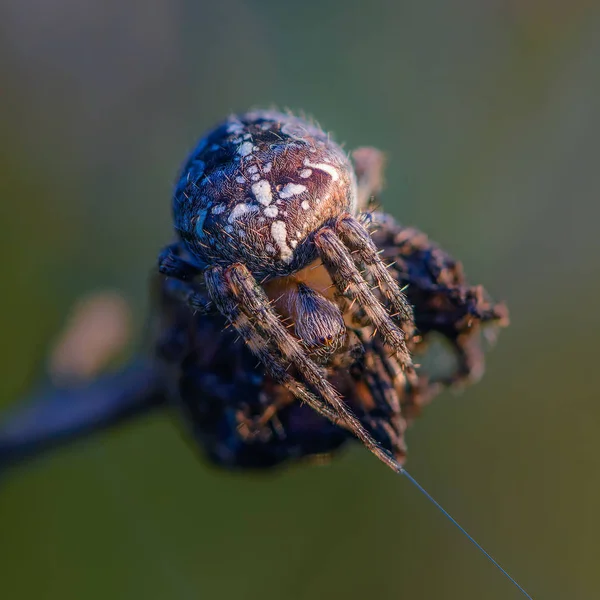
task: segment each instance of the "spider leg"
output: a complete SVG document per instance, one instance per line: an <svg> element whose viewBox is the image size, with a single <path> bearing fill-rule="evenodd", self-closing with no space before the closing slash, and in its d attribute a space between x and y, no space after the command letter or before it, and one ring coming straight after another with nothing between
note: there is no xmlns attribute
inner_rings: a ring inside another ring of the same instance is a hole
<svg viewBox="0 0 600 600"><path fill-rule="evenodd" d="M398 390L404 390L406 377L393 357L388 356L383 345L380 340L373 338L364 330L358 330L358 335L365 349L361 365L360 377L365 379L365 383L372 390L372 395L376 408L384 412L388 415L399 415L401 411ZM390 365L395 365L395 370L390 372Z"/></svg>
<svg viewBox="0 0 600 600"><path fill-rule="evenodd" d="M240 264L234 264L224 271L218 267L207 270L205 277L211 296L215 302L224 312L232 324L248 342L250 349L258 356L268 369L285 370L283 362L273 364L271 352L265 356L266 337L272 339L283 360L294 365L307 384L317 391L325 404L296 381L291 388L289 380L284 383L293 394L336 423L347 427L373 454L395 471L402 469L399 463L376 442L349 410L339 395L323 375L322 371L305 353L301 345L287 330L271 307L268 297L245 266Z"/></svg>
<svg viewBox="0 0 600 600"><path fill-rule="evenodd" d="M177 243L172 243L164 248L159 255L158 262L159 272L169 278L164 282L163 290L172 298L186 304L195 312L206 314L214 312L214 306L210 300L196 290L190 282L202 271L198 266L181 256L181 246Z"/></svg>
<svg viewBox="0 0 600 600"><path fill-rule="evenodd" d="M205 270L205 281L210 294L218 308L240 335L251 351L262 363L271 377L278 383L284 386L295 396L305 402L315 410L337 424L342 424L340 417L335 411L320 400L305 387L291 377L286 370L286 364L271 350L269 338L256 328L247 314L240 307L240 298L227 279L227 275L220 266ZM265 295L265 307L269 307L269 302Z"/></svg>
<svg viewBox="0 0 600 600"><path fill-rule="evenodd" d="M336 229L339 235L349 249L357 254L358 260L365 268L367 272L377 283L399 317L402 325L408 326L410 335L414 326L414 321L412 307L403 293L397 283L379 257L378 250L371 238L369 233L357 220L349 215L340 219L336 225Z"/></svg>
<svg viewBox="0 0 600 600"><path fill-rule="evenodd" d="M192 279L201 272L200 268L181 257L181 249L178 243L172 243L164 248L160 253L158 259L158 267L161 274L184 281L188 281Z"/></svg>
<svg viewBox="0 0 600 600"><path fill-rule="evenodd" d="M406 380L406 375L401 370L394 357L389 357L382 341L377 338L371 338L366 329L358 330L358 335L363 344L365 351L363 359L355 365L357 372L352 375L357 378L357 393L367 411L365 415L361 415L361 421L384 447L392 449L397 459L402 460L406 454L406 445L404 441L404 434L407 424L402 414L399 395L404 393ZM359 382L363 384L368 393L361 393L361 386ZM390 364L395 365L390 371Z"/></svg>
<svg viewBox="0 0 600 600"><path fill-rule="evenodd" d="M394 351L404 369L409 371L413 369L409 351L406 345L404 331L395 324L385 309L376 297L354 263L350 252L330 227L325 227L316 234L315 243L322 261L334 283L341 294L358 303L372 324L382 335L384 340Z"/></svg>

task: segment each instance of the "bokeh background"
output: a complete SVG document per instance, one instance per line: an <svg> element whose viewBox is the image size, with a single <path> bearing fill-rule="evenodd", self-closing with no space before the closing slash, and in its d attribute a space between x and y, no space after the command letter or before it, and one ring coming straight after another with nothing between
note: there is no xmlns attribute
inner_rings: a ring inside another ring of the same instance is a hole
<svg viewBox="0 0 600 600"><path fill-rule="evenodd" d="M100 289L120 289L134 308L137 339L141 339L147 307L146 282L158 250L170 238L170 190L179 163L202 132L232 111L272 105L308 111L349 147L374 144L389 154L385 207L405 223L417 225L463 261L472 282L481 282L511 309L512 324L490 354L485 379L461 395L446 394L431 405L409 433L409 469L538 599L597 598L600 594L599 468L600 376L598 361L600 270L600 70L600 4L593 0L429 0L424 2L324 0L318 2L141 0L74 1L5 0L0 7L0 153L2 292L0 296L0 406L16 402L38 380L48 348L78 296ZM63 450L5 477L0 484L0 596L13 599L280 599L519 598L517 592L405 480L395 477L358 445L327 467L302 467L263 477L224 474L199 462L170 419L155 416Z"/></svg>

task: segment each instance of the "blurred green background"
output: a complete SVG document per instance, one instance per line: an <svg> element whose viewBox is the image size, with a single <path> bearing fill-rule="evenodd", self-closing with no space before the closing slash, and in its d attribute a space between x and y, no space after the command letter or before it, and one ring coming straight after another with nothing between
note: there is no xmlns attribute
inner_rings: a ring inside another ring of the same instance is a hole
<svg viewBox="0 0 600 600"><path fill-rule="evenodd" d="M463 262L472 282L482 283L511 309L512 324L490 354L484 380L460 396L442 395L409 432L409 469L537 599L583 599L600 597L599 467L600 371L598 364L600 269L600 4L592 0L429 0L425 2L324 0L319 2L142 0L98 2L7 0L0 7L1 238L2 292L0 299L0 405L14 403L38 378L49 346L76 298L93 290L121 289L134 307L139 338L147 309L146 281L158 250L170 237L170 193L177 167L202 132L232 111L274 105L310 112L348 148L367 144L382 148L390 156L384 206L404 223L418 225ZM170 420L154 417L61 451L3 479L0 489L0 597L14 599L231 599L518 599L515 590L405 480L395 477L358 445L327 467L302 467L262 477L225 474L200 464Z"/></svg>

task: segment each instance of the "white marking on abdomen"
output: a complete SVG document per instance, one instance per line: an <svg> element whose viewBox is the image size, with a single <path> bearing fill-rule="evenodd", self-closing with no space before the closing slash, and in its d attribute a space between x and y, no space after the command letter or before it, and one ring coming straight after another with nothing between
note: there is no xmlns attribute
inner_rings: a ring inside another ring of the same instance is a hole
<svg viewBox="0 0 600 600"><path fill-rule="evenodd" d="M311 163L307 157L304 161L304 165L308 167L312 167L314 169L320 170L326 173L331 176L333 182L339 180L339 173L337 169L332 165L325 163Z"/></svg>
<svg viewBox="0 0 600 600"><path fill-rule="evenodd" d="M251 186L252 191L257 201L262 205L267 206L271 203L272 199L272 193L270 185L267 180L262 180L255 183Z"/></svg>
<svg viewBox="0 0 600 600"><path fill-rule="evenodd" d="M243 158L243 156L247 156L249 154L253 151L253 146L252 142L245 141L238 147L237 151Z"/></svg>
<svg viewBox="0 0 600 600"><path fill-rule="evenodd" d="M274 221L271 226L271 233L273 238L280 250L280 257L285 262L290 262L292 257L293 252L287 243L287 232L285 223L282 221Z"/></svg>
<svg viewBox="0 0 600 600"><path fill-rule="evenodd" d="M306 191L307 187L303 185L299 184L291 183L287 183L279 193L279 198L286 199L296 195L298 195Z"/></svg>
<svg viewBox="0 0 600 600"><path fill-rule="evenodd" d="M258 210L258 206L248 205L244 203L239 203L233 208L228 218L228 222L231 223L248 213L254 212Z"/></svg>

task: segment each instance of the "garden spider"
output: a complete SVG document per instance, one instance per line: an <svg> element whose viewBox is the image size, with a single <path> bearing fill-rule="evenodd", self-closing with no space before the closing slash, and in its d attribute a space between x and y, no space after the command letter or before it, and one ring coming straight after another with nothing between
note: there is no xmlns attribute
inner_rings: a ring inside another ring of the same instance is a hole
<svg viewBox="0 0 600 600"><path fill-rule="evenodd" d="M317 126L292 115L259 111L231 117L203 138L183 166L173 199L173 215L178 241L164 249L159 258L159 272L168 277L163 289L168 296L184 303L199 315L222 314L265 368L271 380L336 425L349 430L389 467L399 470L398 455L402 455L402 427L396 427L396 444L390 444L389 428L374 427L356 417L328 377L328 368L353 347L366 350L365 331L381 344L376 353L396 389L408 386L418 390L419 380L411 359L408 342L415 337L413 310L399 284L383 262L367 227L372 221L385 223L388 217L371 213L371 202L381 186L382 155L374 149L363 148L354 152L354 166L339 146ZM291 399L288 394L283 401L272 400L252 422L258 428L265 425ZM399 417L400 403L397 398L387 402Z"/></svg>

